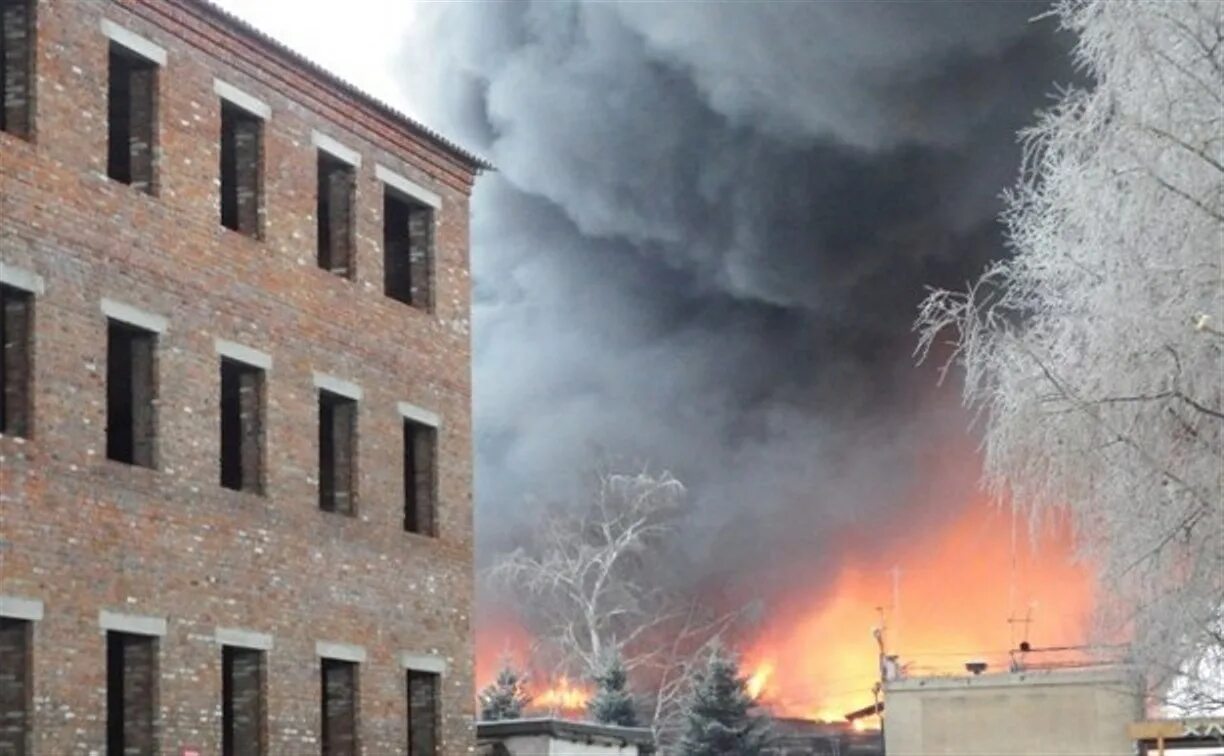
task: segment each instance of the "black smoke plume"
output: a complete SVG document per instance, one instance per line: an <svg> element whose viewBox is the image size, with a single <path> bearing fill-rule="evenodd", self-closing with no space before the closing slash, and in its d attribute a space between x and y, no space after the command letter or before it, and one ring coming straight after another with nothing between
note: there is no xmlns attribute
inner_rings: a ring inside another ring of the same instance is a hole
<svg viewBox="0 0 1224 756"><path fill-rule="evenodd" d="M768 599L797 582L811 585L847 545L829 538L836 531L899 532L920 527L939 507L915 505L915 475L938 459L944 438L964 439L968 420L927 369L913 367L911 322L926 286L960 286L1005 251L997 219L1001 191L1016 178L1020 156L1016 135L1061 83L1071 81L1067 40L1039 4L1015 2L768 2L579 3L545 0L539 2L426 4L401 59L415 100L425 105L426 118L492 159L499 171L482 179L473 203L477 543L484 562L532 519L531 497L562 497L600 449L670 469L689 484L698 511L688 563L701 581L719 575ZM928 501L963 501L977 479L971 454L964 473L917 494Z"/></svg>

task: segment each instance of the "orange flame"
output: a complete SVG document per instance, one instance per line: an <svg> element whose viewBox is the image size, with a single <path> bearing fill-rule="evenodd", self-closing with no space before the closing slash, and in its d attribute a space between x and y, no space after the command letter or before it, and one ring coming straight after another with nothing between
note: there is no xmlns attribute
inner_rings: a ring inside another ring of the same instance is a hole
<svg viewBox="0 0 1224 756"><path fill-rule="evenodd" d="M476 641L476 671L477 689L481 690L495 680L502 666L509 664L526 675L526 686L532 698L525 714L581 714L592 694L588 686L573 682L566 675L551 679L532 670L532 638L515 615L505 608L495 613L489 612L482 619Z"/></svg>
<svg viewBox="0 0 1224 756"><path fill-rule="evenodd" d="M1011 650L1027 639L1033 647L1072 646L1084 643L1094 596L1094 575L1088 566L1074 562L1073 532L1066 521L1054 522L1030 539L1026 522L970 493L974 454L959 448L933 444L912 490L914 500L926 503L907 512L920 521L901 539L897 521L857 542L863 531L834 532L821 541L845 550L836 555L834 572L812 571L807 586L791 589L784 602L772 605L764 624L740 646L749 692L776 715L842 722L847 713L873 704L873 688L880 680L880 647L873 632L880 628L886 654L895 654L909 675L964 673L964 663L974 658L987 662L990 672L1008 668ZM530 658L531 637L511 614L482 619L477 638L477 680L488 681L496 675L499 656L510 655L521 669ZM563 679L547 682L535 705L573 711L584 707L589 694ZM962 502L959 512L946 507L949 496ZM794 573L793 563L780 568L788 582ZM856 728L875 726L871 718L856 720ZM762 573L751 578L768 580L768 563Z"/></svg>
<svg viewBox="0 0 1224 756"><path fill-rule="evenodd" d="M508 664L521 672L526 672L530 665L532 637L515 614L506 607L499 607L495 610L485 608L478 622L475 642L475 671L478 690L492 683L503 666Z"/></svg>
<svg viewBox="0 0 1224 756"><path fill-rule="evenodd" d="M774 665L772 661L764 661L759 664L749 677L747 681L747 692L754 700L761 696L774 672Z"/></svg>
<svg viewBox="0 0 1224 756"><path fill-rule="evenodd" d="M873 633L882 628L887 654L897 654L911 674L962 673L970 658L986 660L991 670L1007 669L1009 651L1026 638L1034 647L1082 643L1092 596L1092 575L1085 566L1072 563L1072 535L1065 523L1047 530L1037 544L1030 544L1021 531L1014 544L1010 514L976 501L958 519L942 531L877 556L878 563L847 566L832 579L832 589L815 594L811 606L795 618L770 624L748 648L745 658L753 682L759 682L762 700L777 714L835 721L873 701L872 689L879 679L879 647Z"/></svg>
<svg viewBox="0 0 1224 756"><path fill-rule="evenodd" d="M574 712L584 710L591 696L590 690L583 686L572 684L567 677L562 676L548 688L534 696L531 707L551 711Z"/></svg>

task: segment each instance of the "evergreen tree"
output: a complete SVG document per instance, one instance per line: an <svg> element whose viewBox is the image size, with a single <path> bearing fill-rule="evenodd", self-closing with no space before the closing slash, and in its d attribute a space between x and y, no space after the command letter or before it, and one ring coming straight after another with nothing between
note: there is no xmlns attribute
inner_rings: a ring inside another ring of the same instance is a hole
<svg viewBox="0 0 1224 756"><path fill-rule="evenodd" d="M531 700L525 689L525 678L507 662L499 672L495 682L480 692L481 721L494 721L521 718L524 710Z"/></svg>
<svg viewBox="0 0 1224 756"><path fill-rule="evenodd" d="M600 671L592 677L598 689L587 705L588 712L597 723L631 727L637 726L637 714L633 697L626 688L627 680L627 673L619 653L613 651Z"/></svg>
<svg viewBox="0 0 1224 756"><path fill-rule="evenodd" d="M711 654L705 669L697 673L693 689L686 710L685 732L677 750L680 756L756 756L762 752L769 738L768 719L750 713L756 702L747 692L746 680L740 677L737 660L717 646Z"/></svg>

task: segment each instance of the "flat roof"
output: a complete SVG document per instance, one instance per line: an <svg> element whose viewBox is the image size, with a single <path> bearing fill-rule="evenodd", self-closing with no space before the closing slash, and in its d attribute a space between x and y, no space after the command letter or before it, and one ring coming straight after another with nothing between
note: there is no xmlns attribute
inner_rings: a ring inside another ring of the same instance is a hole
<svg viewBox="0 0 1224 756"><path fill-rule="evenodd" d="M588 740L602 740L619 744L632 744L653 749L654 743L653 734L649 728L615 726L591 722L566 720L553 718L523 718L505 720L477 722L477 738L503 738L515 736L545 735L559 739L583 741Z"/></svg>
<svg viewBox="0 0 1224 756"><path fill-rule="evenodd" d="M1131 738L1141 741L1152 741L1163 738L1175 740L1216 742L1224 745L1224 717L1189 717L1191 718L1145 720L1128 725L1128 733Z"/></svg>
<svg viewBox="0 0 1224 756"><path fill-rule="evenodd" d="M1124 666L1097 666L1092 667L1027 669L1015 672L1007 671L979 674L911 677L890 681L885 684L885 692L912 692L922 690L944 690L974 688L1009 687L1032 685L1069 685L1133 683L1135 672Z"/></svg>

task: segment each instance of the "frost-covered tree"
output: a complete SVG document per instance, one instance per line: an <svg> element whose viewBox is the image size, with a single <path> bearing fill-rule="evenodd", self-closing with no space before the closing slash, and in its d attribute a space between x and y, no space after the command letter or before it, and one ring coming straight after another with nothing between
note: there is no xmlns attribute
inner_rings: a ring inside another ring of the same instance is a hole
<svg viewBox="0 0 1224 756"><path fill-rule="evenodd" d="M652 625L665 596L657 581L643 579L641 564L672 534L674 521L681 511L685 487L667 472L656 475L647 472L631 475L602 472L596 476L590 500L571 507L557 507L543 518L531 542L499 559L490 572L491 578L520 595L523 608L565 654L578 662L577 673L588 678L598 672L608 651L621 650Z"/></svg>
<svg viewBox="0 0 1224 756"><path fill-rule="evenodd" d="M695 684L685 707L685 730L676 752L681 756L755 756L763 751L769 740L769 719L754 714L755 701L748 692L746 679L740 676L737 659L717 645L709 655L706 666L698 672Z"/></svg>
<svg viewBox="0 0 1224 756"><path fill-rule="evenodd" d="M548 511L526 543L496 562L486 576L516 602L516 609L539 639L538 657L551 657L558 673L589 679L599 674L608 655L617 654L637 684L644 713L659 742L667 744L678 729L681 703L691 684L695 661L734 619L737 613L713 614L669 588L663 579L663 557L677 550L678 524L686 512L684 485L669 473L640 472L627 474L602 471L592 477L587 499Z"/></svg>
<svg viewBox="0 0 1224 756"><path fill-rule="evenodd" d="M1224 704L1219 688L1224 672L1224 288L1224 4L1214 0L1159 2L1065 0L1056 7L1064 27L1079 35L1075 56L1092 84L1066 93L1023 137L1026 147L1020 182L1007 198L1006 227L1014 254L989 269L966 293L934 292L923 304L918 321L924 355L947 327L954 330L953 359L963 365L965 402L981 412L985 437L985 478L994 493L1037 514L1064 507L1074 518L1080 540L1108 586L1104 617L1131 636L1133 653L1157 691L1167 690L1174 677L1179 701L1207 707Z"/></svg>
<svg viewBox="0 0 1224 756"><path fill-rule="evenodd" d="M591 678L595 684L595 692L587 704L588 712L594 721L601 723L629 727L636 727L638 723L634 699L627 687L627 672L619 653L611 651L600 671Z"/></svg>
<svg viewBox="0 0 1224 756"><path fill-rule="evenodd" d="M479 699L481 710L481 720L486 721L495 721L520 718L532 699L526 692L525 679L510 663L505 663L499 672L495 681L480 692Z"/></svg>

